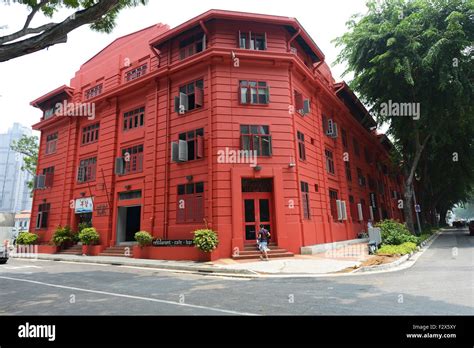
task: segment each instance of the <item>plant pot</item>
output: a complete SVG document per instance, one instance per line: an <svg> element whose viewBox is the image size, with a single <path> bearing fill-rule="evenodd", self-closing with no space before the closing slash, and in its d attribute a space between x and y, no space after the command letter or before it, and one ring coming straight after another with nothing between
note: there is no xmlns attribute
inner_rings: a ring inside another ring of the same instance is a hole
<svg viewBox="0 0 474 348"><path fill-rule="evenodd" d="M207 262L211 261L211 256L212 252L205 252L201 250L199 250L199 261L203 262Z"/></svg>
<svg viewBox="0 0 474 348"><path fill-rule="evenodd" d="M134 246L133 249L133 258L144 259L148 259L148 247Z"/></svg>
<svg viewBox="0 0 474 348"><path fill-rule="evenodd" d="M82 254L87 256L88 255L90 254L90 245L84 245L83 243L82 248Z"/></svg>

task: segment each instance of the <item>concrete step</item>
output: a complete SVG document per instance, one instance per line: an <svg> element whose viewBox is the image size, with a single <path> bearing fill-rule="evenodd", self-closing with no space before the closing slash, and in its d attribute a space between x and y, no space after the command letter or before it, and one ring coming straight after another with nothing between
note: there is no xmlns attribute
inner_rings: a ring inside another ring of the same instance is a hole
<svg viewBox="0 0 474 348"><path fill-rule="evenodd" d="M292 257L294 256L294 254L290 252L281 252L277 253L267 253L269 259L281 258ZM233 259L238 260L247 260L254 259L259 260L261 255L260 253L255 253L257 254L243 255L233 256Z"/></svg>
<svg viewBox="0 0 474 348"><path fill-rule="evenodd" d="M100 252L99 256L106 256L125 257L132 257L133 255L133 247L131 246L112 246ZM127 256L126 254L126 250L128 250Z"/></svg>

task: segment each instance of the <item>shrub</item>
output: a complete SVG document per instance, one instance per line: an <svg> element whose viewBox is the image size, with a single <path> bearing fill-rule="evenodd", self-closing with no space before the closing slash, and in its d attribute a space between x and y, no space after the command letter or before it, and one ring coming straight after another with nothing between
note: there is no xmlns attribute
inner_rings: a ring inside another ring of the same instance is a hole
<svg viewBox="0 0 474 348"><path fill-rule="evenodd" d="M58 226L51 240L54 245L59 246L60 246L72 240L73 233L69 226L61 227L63 226Z"/></svg>
<svg viewBox="0 0 474 348"><path fill-rule="evenodd" d="M26 232L20 232L16 240L16 244L19 245L31 245L36 244L36 243L38 239L38 235L32 233Z"/></svg>
<svg viewBox="0 0 474 348"><path fill-rule="evenodd" d="M78 232L81 232L83 229L92 227L92 224L89 222L82 222L78 224Z"/></svg>
<svg viewBox="0 0 474 348"><path fill-rule="evenodd" d="M79 238L81 242L85 245L90 245L97 244L99 241L99 235L96 230L95 228L91 227L87 228L85 228L80 232L79 233Z"/></svg>
<svg viewBox="0 0 474 348"><path fill-rule="evenodd" d="M381 227L382 245L399 245L408 242L414 243L418 243L418 238L410 233L408 229L402 224L393 220L384 220L376 224L376 227Z"/></svg>
<svg viewBox="0 0 474 348"><path fill-rule="evenodd" d="M152 244L153 239L150 233L145 231L140 231L136 233L135 234L134 238L138 243L140 247L142 247L147 246Z"/></svg>
<svg viewBox="0 0 474 348"><path fill-rule="evenodd" d="M200 229L193 232L194 234L194 243L197 248L205 252L210 252L215 249L216 249L219 243L218 237L216 232L215 232L210 229Z"/></svg>
<svg viewBox="0 0 474 348"><path fill-rule="evenodd" d="M416 250L418 246L414 243L410 242L406 242L399 245L384 245L378 250L377 254L399 255L403 255L408 254Z"/></svg>

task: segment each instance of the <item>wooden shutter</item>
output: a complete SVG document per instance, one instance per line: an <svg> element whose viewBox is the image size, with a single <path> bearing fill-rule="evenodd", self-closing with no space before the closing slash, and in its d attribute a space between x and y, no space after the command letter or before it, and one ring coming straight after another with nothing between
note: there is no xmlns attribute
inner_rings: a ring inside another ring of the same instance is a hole
<svg viewBox="0 0 474 348"><path fill-rule="evenodd" d="M342 219L340 220L347 220L347 210L346 203L345 201L341 201L341 207Z"/></svg>
<svg viewBox="0 0 474 348"><path fill-rule="evenodd" d="M184 162L188 160L188 146L187 141L183 140L179 140L178 143L178 161L180 162Z"/></svg>
<svg viewBox="0 0 474 348"><path fill-rule="evenodd" d="M265 31L264 36L264 50L267 50L267 34Z"/></svg>
<svg viewBox="0 0 474 348"><path fill-rule="evenodd" d="M174 102L175 112L179 113L180 109L179 110L180 100L179 96L175 96L174 98Z"/></svg>
<svg viewBox="0 0 474 348"><path fill-rule="evenodd" d="M327 122L327 124L326 135L331 136L333 134L334 130L334 123L332 119L328 119Z"/></svg>
<svg viewBox="0 0 474 348"><path fill-rule="evenodd" d="M184 110L185 112L188 111L189 107L188 100L188 95L184 93L180 92L179 101L179 107L182 108L184 107Z"/></svg>
<svg viewBox="0 0 474 348"><path fill-rule="evenodd" d="M178 196L177 203L177 209L176 222L179 223L184 223L185 221L185 212L187 203L186 200L185 196ZM182 200L184 203L184 208L180 208L180 204Z"/></svg>
<svg viewBox="0 0 474 348"><path fill-rule="evenodd" d="M196 138L197 156L197 158L203 158L204 156L204 141L203 136L199 135Z"/></svg>
<svg viewBox="0 0 474 348"><path fill-rule="evenodd" d="M295 91L295 108L296 110L301 112L303 110L304 106L303 95L300 93Z"/></svg>
<svg viewBox="0 0 474 348"><path fill-rule="evenodd" d="M171 145L171 160L174 162L179 162L179 146L178 142L172 142Z"/></svg>
<svg viewBox="0 0 474 348"><path fill-rule="evenodd" d="M252 34L250 30L249 32L249 49L254 50L255 50L255 40L252 40Z"/></svg>
<svg viewBox="0 0 474 348"><path fill-rule="evenodd" d="M237 47L241 48L245 48L241 46L241 32L239 29L238 34Z"/></svg>
<svg viewBox="0 0 474 348"><path fill-rule="evenodd" d="M363 214L362 205L363 204L359 203L357 204L358 218L359 221L363 221Z"/></svg>
<svg viewBox="0 0 474 348"><path fill-rule="evenodd" d="M196 106L200 106L201 108L203 105L204 97L204 93L202 88L197 88L196 86L195 91L195 102Z"/></svg>
<svg viewBox="0 0 474 348"><path fill-rule="evenodd" d="M124 159L121 157L117 157L115 161L115 173L116 175L120 175L124 174L124 170L125 168L124 164Z"/></svg>
<svg viewBox="0 0 474 348"><path fill-rule="evenodd" d="M195 201L194 220L194 221L198 222L202 222L204 218L204 199L203 194L200 193L195 195Z"/></svg>
<svg viewBox="0 0 474 348"><path fill-rule="evenodd" d="M185 214L185 221L188 222L193 222L195 217L195 213L196 209L195 204L195 198L194 194L190 195L186 195Z"/></svg>
<svg viewBox="0 0 474 348"><path fill-rule="evenodd" d="M270 88L268 85L266 88L266 104L269 104L270 102Z"/></svg>
<svg viewBox="0 0 474 348"><path fill-rule="evenodd" d="M45 188L45 175L38 175L37 178L37 187L38 189L42 189Z"/></svg>
<svg viewBox="0 0 474 348"><path fill-rule="evenodd" d="M305 115L310 113L310 101L309 99L305 99L303 103L303 112Z"/></svg>

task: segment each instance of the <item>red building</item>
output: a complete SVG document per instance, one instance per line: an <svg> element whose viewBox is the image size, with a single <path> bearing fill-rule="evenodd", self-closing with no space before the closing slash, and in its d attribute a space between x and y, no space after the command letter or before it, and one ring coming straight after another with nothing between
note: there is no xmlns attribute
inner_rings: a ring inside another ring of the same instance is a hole
<svg viewBox="0 0 474 348"><path fill-rule="evenodd" d="M31 231L39 233L42 241L47 242L58 225L76 226L83 220L91 221L100 234L100 250L132 241L135 231L144 230L163 240L192 239L192 231L208 226L219 233L220 245L212 258L228 257L248 244L255 244L255 230L262 224L267 225L277 246L298 254L301 247L356 238L359 231L366 230L367 219L402 218L397 199L401 191L400 180L389 163L390 142L385 136L375 134L375 121L345 83L335 83L322 52L295 18L211 10L173 29L161 24L144 29L116 40L80 67L69 86L63 86L33 101L32 105L44 111L43 117L33 128L41 132L37 182L33 205ZM198 257L194 247L161 247L158 258L192 259ZM56 104L66 102L85 107L67 115Z"/></svg>

